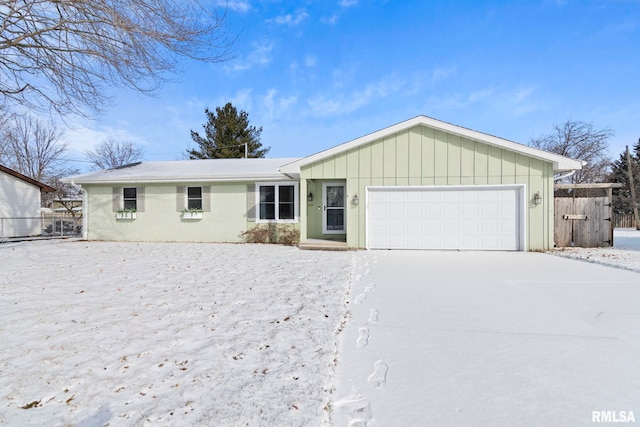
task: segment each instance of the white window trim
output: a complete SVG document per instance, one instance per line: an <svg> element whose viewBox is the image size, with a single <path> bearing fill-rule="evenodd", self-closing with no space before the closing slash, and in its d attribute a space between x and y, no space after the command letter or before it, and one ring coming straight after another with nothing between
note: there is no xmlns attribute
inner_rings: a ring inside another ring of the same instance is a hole
<svg viewBox="0 0 640 427"><path fill-rule="evenodd" d="M256 223L299 223L299 182L295 181L278 181L276 182L256 182L255 195ZM278 186L294 186L294 219L280 219L276 218L275 220L261 219L260 216L260 186L275 186L275 195L276 217L279 217L279 195Z"/></svg>

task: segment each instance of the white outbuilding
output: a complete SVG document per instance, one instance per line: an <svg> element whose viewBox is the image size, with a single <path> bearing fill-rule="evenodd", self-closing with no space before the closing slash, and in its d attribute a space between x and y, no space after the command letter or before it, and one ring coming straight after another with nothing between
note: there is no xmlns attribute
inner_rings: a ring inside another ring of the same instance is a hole
<svg viewBox="0 0 640 427"><path fill-rule="evenodd" d="M55 192L54 188L42 183L4 166L0 165L0 238L31 236L42 234L40 214L42 192Z"/></svg>

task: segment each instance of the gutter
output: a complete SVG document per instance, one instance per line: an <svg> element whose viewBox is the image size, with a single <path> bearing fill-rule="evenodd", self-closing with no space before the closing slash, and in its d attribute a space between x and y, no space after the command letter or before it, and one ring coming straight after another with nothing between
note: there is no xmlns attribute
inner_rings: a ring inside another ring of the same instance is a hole
<svg viewBox="0 0 640 427"><path fill-rule="evenodd" d="M104 179L81 181L79 185L105 185L128 184L164 184L187 183L218 182L235 182L239 183L261 181L275 181L284 180L283 175L292 180L298 179L283 173L282 175L270 175L246 176L240 177L236 176L216 177L197 177L185 179L184 177L178 177L162 178L158 179L141 177L130 177L114 180L108 180ZM67 183L73 183L76 185L74 180L66 179L60 181Z"/></svg>

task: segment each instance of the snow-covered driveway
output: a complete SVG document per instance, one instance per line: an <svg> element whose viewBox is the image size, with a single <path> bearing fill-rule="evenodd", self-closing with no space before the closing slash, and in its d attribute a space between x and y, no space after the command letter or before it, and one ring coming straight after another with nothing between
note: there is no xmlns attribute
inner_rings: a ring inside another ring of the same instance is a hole
<svg viewBox="0 0 640 427"><path fill-rule="evenodd" d="M616 411L607 415L629 419L629 410L640 425L640 273L538 253L481 252L371 251L357 253L350 305L353 318L342 333L334 405L336 425L424 426L565 426L592 425L593 411Z"/></svg>

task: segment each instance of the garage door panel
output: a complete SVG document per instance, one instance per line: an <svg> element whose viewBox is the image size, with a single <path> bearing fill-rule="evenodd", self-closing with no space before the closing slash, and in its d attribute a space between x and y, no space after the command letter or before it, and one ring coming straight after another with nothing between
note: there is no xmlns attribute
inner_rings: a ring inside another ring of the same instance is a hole
<svg viewBox="0 0 640 427"><path fill-rule="evenodd" d="M405 206L402 204L389 204L387 210L387 212L388 216L393 217L403 217L404 215Z"/></svg>
<svg viewBox="0 0 640 427"><path fill-rule="evenodd" d="M404 230L404 221L401 219L392 219L388 221L388 232L393 234L395 233L399 234L403 234Z"/></svg>
<svg viewBox="0 0 640 427"><path fill-rule="evenodd" d="M482 233L496 233L501 230L501 228L499 222L495 219L485 219L481 221L480 222L480 230L478 230Z"/></svg>
<svg viewBox="0 0 640 427"><path fill-rule="evenodd" d="M464 216L468 216L477 217L478 215L479 205L475 203L465 203L461 208L461 214Z"/></svg>
<svg viewBox="0 0 640 427"><path fill-rule="evenodd" d="M460 232L465 233L477 233L481 230L479 230L479 225L478 221L474 219L475 220L462 220L460 223Z"/></svg>
<svg viewBox="0 0 640 427"><path fill-rule="evenodd" d="M488 203L484 203L480 205L480 214L484 217L493 216L497 216L499 211L499 207L497 204L493 203L494 204Z"/></svg>
<svg viewBox="0 0 640 427"><path fill-rule="evenodd" d="M441 213L441 205L436 203L432 203L428 204L424 204L423 207L423 212L426 217L432 217L439 216Z"/></svg>
<svg viewBox="0 0 640 427"><path fill-rule="evenodd" d="M406 194L401 192L393 192L388 194L387 199L389 201L404 201L406 197Z"/></svg>
<svg viewBox="0 0 640 427"><path fill-rule="evenodd" d="M422 233L422 220L420 219L407 219L406 224L406 230L404 231L411 233Z"/></svg>
<svg viewBox="0 0 640 427"><path fill-rule="evenodd" d="M452 216L458 217L460 209L460 205L456 203L456 204L448 202L444 202L442 206L442 211L443 215L451 217Z"/></svg>
<svg viewBox="0 0 640 427"><path fill-rule="evenodd" d="M423 216L423 212L421 203L417 203L413 202L414 203L409 203L406 205L405 212L404 212L406 216L419 217Z"/></svg>
<svg viewBox="0 0 640 427"><path fill-rule="evenodd" d="M502 188L490 188L477 186L451 188L441 187L382 187L370 189L367 197L368 247L373 248L408 249L468 249L491 250L518 250L521 232L521 219L520 187L510 186Z"/></svg>

